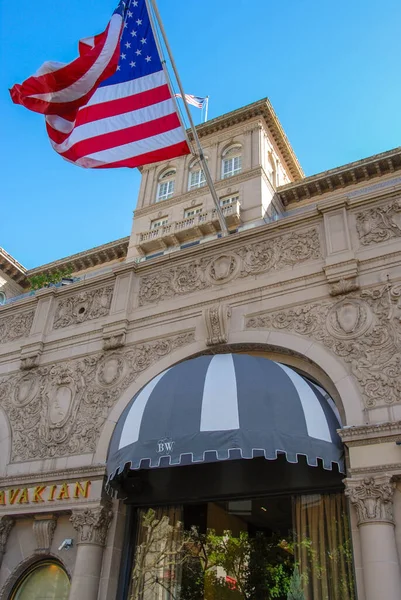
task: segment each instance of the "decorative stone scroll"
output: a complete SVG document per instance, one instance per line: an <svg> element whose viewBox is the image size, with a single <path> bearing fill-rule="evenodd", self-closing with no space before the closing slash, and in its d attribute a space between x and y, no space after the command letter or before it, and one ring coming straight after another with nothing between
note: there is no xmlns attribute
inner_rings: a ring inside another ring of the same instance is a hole
<svg viewBox="0 0 401 600"><path fill-rule="evenodd" d="M275 311L264 312L247 318L245 326L249 329L286 330L318 341L347 363L361 387L367 408L400 402L401 398L401 285L395 286L388 285L353 293L343 298L326 300L316 303L310 303Z"/></svg>
<svg viewBox="0 0 401 600"><path fill-rule="evenodd" d="M107 287L95 290L82 291L79 293L59 300L57 306L53 324L53 329L58 329L82 323L89 320L100 318L109 314L113 291L113 286Z"/></svg>
<svg viewBox="0 0 401 600"><path fill-rule="evenodd" d="M104 423L110 411L123 392L140 373L174 350L194 341L194 330L159 339L88 356L44 366L16 374L0 377L0 404L8 417L12 434L12 461L20 461L49 458L94 452Z"/></svg>
<svg viewBox="0 0 401 600"><path fill-rule="evenodd" d="M15 520L11 517L7 515L0 517L0 566L2 561L6 548L8 538L12 528L15 524Z"/></svg>
<svg viewBox="0 0 401 600"><path fill-rule="evenodd" d="M57 517L53 515L38 514L34 516L33 531L36 542L36 546L35 553L40 554L48 554L50 551L57 523Z"/></svg>
<svg viewBox="0 0 401 600"><path fill-rule="evenodd" d="M356 217L356 225L359 238L362 245L368 245L386 241L393 238L401 237L401 200L397 199L389 204L379 207L377 207L358 213Z"/></svg>
<svg viewBox="0 0 401 600"><path fill-rule="evenodd" d="M7 316L0 319L0 344L3 343L12 342L18 339L29 336L34 317L34 310L28 312L15 314L11 316Z"/></svg>
<svg viewBox="0 0 401 600"><path fill-rule="evenodd" d="M351 478L345 480L346 487L345 492L356 509L358 518L358 525L374 522L386 522L394 525L393 512L393 497L396 485L395 482L391 482L391 476L385 475L374 477L368 477L361 479L355 479Z"/></svg>
<svg viewBox="0 0 401 600"><path fill-rule="evenodd" d="M224 305L217 305L205 309L203 314L207 333L206 343L208 346L227 343L228 339L228 322L231 315L231 308Z"/></svg>
<svg viewBox="0 0 401 600"><path fill-rule="evenodd" d="M200 258L188 263L181 264L153 274L146 275L141 278L139 294L139 305L146 305L176 296L191 293L226 283L237 278L260 275L275 270L289 268L307 261L321 258L320 236L316 227L305 231L273 237L268 240L246 245L229 252L223 252L219 255L207 258Z"/></svg>
<svg viewBox="0 0 401 600"><path fill-rule="evenodd" d="M74 510L70 519L71 523L78 534L77 544L96 544L104 547L106 541L108 529L112 519L113 513L109 504L105 504L94 508L81 510Z"/></svg>

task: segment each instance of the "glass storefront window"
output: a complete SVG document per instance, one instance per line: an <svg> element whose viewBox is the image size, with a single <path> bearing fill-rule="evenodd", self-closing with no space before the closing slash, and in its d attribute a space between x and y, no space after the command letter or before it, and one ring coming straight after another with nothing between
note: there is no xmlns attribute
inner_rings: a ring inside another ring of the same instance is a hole
<svg viewBox="0 0 401 600"><path fill-rule="evenodd" d="M129 599L135 600L287 600L287 597L306 600L354 600L351 546L344 494L338 493L244 499L137 510L137 531L135 543L135 554Z"/></svg>
<svg viewBox="0 0 401 600"><path fill-rule="evenodd" d="M17 585L14 594L11 595L12 600L68 600L70 589L70 581L66 572L61 566L53 562L43 562L36 565L25 574Z"/></svg>

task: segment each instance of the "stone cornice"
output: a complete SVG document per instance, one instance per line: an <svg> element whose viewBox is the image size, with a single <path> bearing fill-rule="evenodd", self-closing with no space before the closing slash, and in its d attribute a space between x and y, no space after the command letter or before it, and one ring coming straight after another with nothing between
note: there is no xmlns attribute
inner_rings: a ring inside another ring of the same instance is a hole
<svg viewBox="0 0 401 600"><path fill-rule="evenodd" d="M4 249L0 247L0 270L18 284L24 286L26 283L26 269L8 253Z"/></svg>
<svg viewBox="0 0 401 600"><path fill-rule="evenodd" d="M352 445L363 445L363 441L367 445L372 443L374 440L387 442L399 438L401 441L401 421L396 421L394 422L385 422L381 423L347 427L337 430L343 442L349 446Z"/></svg>
<svg viewBox="0 0 401 600"><path fill-rule="evenodd" d="M78 478L81 479L89 478L87 479L101 478L105 475L106 467L101 465L97 465L95 466L80 467L74 468L48 471L36 474L11 475L0 478L0 488L6 487L8 488L14 485L19 485L28 487L30 483L31 485L56 481L61 481Z"/></svg>
<svg viewBox="0 0 401 600"><path fill-rule="evenodd" d="M326 194L344 190L345 188L373 180L397 172L401 170L401 147L400 147L333 169L305 178L301 181L288 184L277 189L282 202L285 206L318 197Z"/></svg>
<svg viewBox="0 0 401 600"><path fill-rule="evenodd" d="M195 198L198 198L200 202L205 196L210 195L210 189L206 186L189 191L158 203L154 203L134 211L134 218L138 218L161 211L168 209L173 206L186 202L189 202ZM215 188L218 191L227 187L232 187L249 179L260 176L263 177L264 172L263 167L259 166L255 168L243 171L238 175L228 178L219 180L215 182Z"/></svg>
<svg viewBox="0 0 401 600"><path fill-rule="evenodd" d="M67 267L72 267L74 273L97 266L121 258L125 258L128 249L129 237L125 237L100 246L46 264L27 271L27 278L44 272L51 273Z"/></svg>

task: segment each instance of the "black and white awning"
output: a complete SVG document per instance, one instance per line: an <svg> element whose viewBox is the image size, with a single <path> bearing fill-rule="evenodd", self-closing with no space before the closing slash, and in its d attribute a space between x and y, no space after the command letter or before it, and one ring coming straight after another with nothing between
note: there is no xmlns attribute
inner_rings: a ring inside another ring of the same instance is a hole
<svg viewBox="0 0 401 600"><path fill-rule="evenodd" d="M341 426L338 413L333 401L324 390L289 367L265 358L243 354L221 354L196 357L181 363L159 374L135 395L119 419L110 444L107 468L109 479L120 473L128 465L132 470L237 459L250 459L261 456L267 459L276 459L278 454L283 453L289 462L298 462L298 456L305 456L309 465L317 467L319 458L325 469L331 469L334 463L343 471L343 447L336 430Z"/></svg>

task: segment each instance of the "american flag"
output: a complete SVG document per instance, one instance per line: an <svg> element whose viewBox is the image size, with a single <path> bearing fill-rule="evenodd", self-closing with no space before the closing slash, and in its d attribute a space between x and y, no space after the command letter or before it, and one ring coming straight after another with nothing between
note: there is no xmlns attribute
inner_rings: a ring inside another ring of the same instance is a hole
<svg viewBox="0 0 401 600"><path fill-rule="evenodd" d="M145 0L129 0L120 3L104 33L80 42L80 59L91 56L97 47L97 63L104 56L106 48L114 42L115 51L104 67L105 76L98 75L97 81L91 78L93 88L77 100L77 90L82 80L89 79L95 59L77 80L77 66L71 72L69 68L77 61L64 66L64 89L60 90L60 83L53 91L46 90L45 99L50 105L50 110L36 110L46 114L46 126L52 147L66 160L85 168L135 167L184 155L190 152L184 130L180 122L156 45ZM21 93L28 80L20 86L15 86L11 91L12 100L32 109L27 99L22 102ZM80 107L71 110L72 103L81 101ZM111 31L119 31L116 44L115 36L111 39ZM101 42L103 51L98 50ZM38 95L43 96L35 91L36 101Z"/></svg>
<svg viewBox="0 0 401 600"><path fill-rule="evenodd" d="M200 97L188 94L185 94L185 98L187 102L188 103L196 107L202 109L205 104L207 100L207 98ZM182 94L178 93L174 95L179 98L182 98Z"/></svg>

